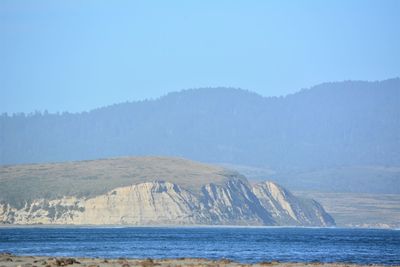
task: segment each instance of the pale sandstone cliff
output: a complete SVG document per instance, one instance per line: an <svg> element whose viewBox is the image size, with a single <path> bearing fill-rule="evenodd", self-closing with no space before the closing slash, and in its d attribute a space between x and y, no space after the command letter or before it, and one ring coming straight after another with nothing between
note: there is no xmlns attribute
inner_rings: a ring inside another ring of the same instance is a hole
<svg viewBox="0 0 400 267"><path fill-rule="evenodd" d="M314 226L316 225L325 226L330 226L335 224L333 219L323 208L319 203L311 199L300 198L295 196L287 190L275 183L271 182L263 182L253 186L252 190L259 200L264 208L269 211L275 222L280 225Z"/></svg>
<svg viewBox="0 0 400 267"><path fill-rule="evenodd" d="M333 219L323 210L322 206L312 200L303 200L295 197L290 192L271 182L260 183L252 187L242 179L231 178L224 184L216 184L210 183L201 187L200 193L193 193L173 183L160 181L147 182L116 188L104 194L89 198L67 197L52 200L38 199L25 204L23 208L16 208L7 203L0 204L0 223L15 224L88 224L101 225L120 224L143 225L286 225L327 226L334 225Z"/></svg>

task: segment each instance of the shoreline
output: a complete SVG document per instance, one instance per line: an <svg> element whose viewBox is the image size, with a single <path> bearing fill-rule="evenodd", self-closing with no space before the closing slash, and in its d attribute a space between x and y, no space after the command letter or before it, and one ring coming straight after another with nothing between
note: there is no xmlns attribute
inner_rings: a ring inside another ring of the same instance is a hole
<svg viewBox="0 0 400 267"><path fill-rule="evenodd" d="M236 262L229 259L219 259L217 260L201 258L165 258L161 259L143 258L134 259L132 258L96 258L74 257L68 257L36 256L16 255L9 253L4 253L0 253L0 267L58 267L62 266L75 267L131 267L135 266L150 267L178 267L185 266L196 267L200 266L209 267L215 266L226 267L242 267L246 266L257 267L267 266L280 267L299 267L312 266L335 267L365 267L369 266L384 267L390 266L399 267L400 265L357 264L336 262L338 263L310 262L284 262L274 261L251 263L252 264Z"/></svg>
<svg viewBox="0 0 400 267"><path fill-rule="evenodd" d="M355 229L388 230L396 231L400 230L400 228L369 227L356 227L334 226L326 226L328 227L320 226L280 226L246 225L178 225L128 225L130 224L122 225L117 224L115 225L108 225L86 224L0 224L0 229L5 228L11 229L24 228L84 228L95 228L93 229L100 228L110 229L125 228L188 228L186 229L195 228L245 228L258 229L256 228L265 229L326 229Z"/></svg>

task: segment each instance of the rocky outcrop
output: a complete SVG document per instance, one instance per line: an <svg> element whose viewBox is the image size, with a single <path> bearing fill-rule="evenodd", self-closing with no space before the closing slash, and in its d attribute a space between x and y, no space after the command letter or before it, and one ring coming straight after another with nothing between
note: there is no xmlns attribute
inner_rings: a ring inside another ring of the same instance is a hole
<svg viewBox="0 0 400 267"><path fill-rule="evenodd" d="M334 225L334 221L316 201L299 199L286 190L271 182L260 183L252 187L244 179L229 179L225 184L219 185L212 183L202 186L200 193L193 193L173 183L161 181L139 183L134 185L117 188L104 194L89 198L67 197L52 200L40 199L26 203L23 208L16 208L7 203L0 203L0 223L13 224L88 224L101 225L120 224L143 225L290 225L323 226Z"/></svg>
<svg viewBox="0 0 400 267"><path fill-rule="evenodd" d="M252 191L257 197L264 209L269 211L275 222L280 225L311 226L319 225L320 226L330 226L335 224L333 219L323 208L319 203L314 200L296 197L291 193L277 184L272 182L263 182L253 186Z"/></svg>

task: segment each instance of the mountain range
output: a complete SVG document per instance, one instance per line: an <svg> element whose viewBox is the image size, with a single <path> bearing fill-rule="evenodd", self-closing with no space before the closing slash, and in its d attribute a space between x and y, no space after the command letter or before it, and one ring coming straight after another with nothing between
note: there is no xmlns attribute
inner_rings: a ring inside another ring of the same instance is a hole
<svg viewBox="0 0 400 267"><path fill-rule="evenodd" d="M204 162L227 164L234 166L249 166L271 174L272 178L290 188L304 190L304 185L309 183L312 189L331 191L354 191L388 193L400 193L400 108L400 78L376 82L350 81L323 84L283 97L264 97L246 90L227 88L207 88L186 90L169 94L157 99L122 103L80 113L61 113L3 114L0 118L0 164L36 163L94 159L134 155L159 155L183 157ZM335 182L322 182L318 179L339 176ZM358 181L368 178L368 183L360 188ZM349 178L357 181L348 186ZM380 186L373 185L379 178ZM374 174L369 176L371 168Z"/></svg>

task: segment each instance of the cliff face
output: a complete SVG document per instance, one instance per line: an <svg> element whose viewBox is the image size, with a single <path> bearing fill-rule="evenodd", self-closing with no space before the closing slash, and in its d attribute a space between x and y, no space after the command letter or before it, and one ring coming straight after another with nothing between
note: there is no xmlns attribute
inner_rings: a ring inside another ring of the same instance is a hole
<svg viewBox="0 0 400 267"><path fill-rule="evenodd" d="M275 222L280 225L314 226L316 225L329 226L336 224L333 219L323 208L319 203L311 199L295 197L292 193L273 182L264 182L255 185L252 189L253 193L256 195L264 209L269 211Z"/></svg>
<svg viewBox="0 0 400 267"><path fill-rule="evenodd" d="M334 225L334 221L317 202L310 200L303 200L295 197L290 192L271 182L260 183L252 187L245 180L232 178L222 185L211 183L202 186L200 193L193 193L173 183L160 181L139 183L129 186L119 187L104 194L89 198L67 197L52 200L38 199L25 204L21 209L4 202L0 204L0 223L7 224L91 224L99 225L106 224L157 225L250 225L288 225L327 226Z"/></svg>

